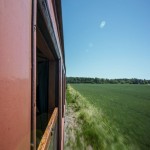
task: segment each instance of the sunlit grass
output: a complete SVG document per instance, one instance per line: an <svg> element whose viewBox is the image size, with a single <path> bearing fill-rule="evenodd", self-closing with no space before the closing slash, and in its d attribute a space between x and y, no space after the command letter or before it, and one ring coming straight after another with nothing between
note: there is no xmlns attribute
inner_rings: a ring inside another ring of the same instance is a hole
<svg viewBox="0 0 150 150"><path fill-rule="evenodd" d="M71 86L75 89L79 91L86 99L87 101L99 110L100 110L105 114L105 118L107 118L111 124L118 128L120 134L122 134L125 139L127 144L131 142L135 145L139 146L141 150L149 150L150 148L150 129L149 131L150 123L150 86L148 85L139 85L123 84L125 85L119 84L72 84Z"/></svg>
<svg viewBox="0 0 150 150"><path fill-rule="evenodd" d="M78 128L74 129L75 137L76 140L72 141L69 141L70 146L70 148L72 144L73 149L78 149L78 148L82 149L86 149L89 147L96 150L103 150L107 149L110 150L112 149L117 150L130 149L134 150L139 148L134 145L128 141L130 140L126 140L127 138L128 137L124 138L124 136L120 134L119 130L109 121L101 109L102 108L97 108L87 101L87 99L83 97L80 93L75 90L69 85L67 91L67 98L68 106L71 106L74 111L75 115L76 113L77 123L76 121Z"/></svg>

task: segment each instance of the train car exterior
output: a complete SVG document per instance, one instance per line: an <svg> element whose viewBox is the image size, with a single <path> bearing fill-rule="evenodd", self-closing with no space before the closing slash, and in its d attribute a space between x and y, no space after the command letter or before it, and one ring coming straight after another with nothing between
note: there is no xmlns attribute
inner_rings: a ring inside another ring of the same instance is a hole
<svg viewBox="0 0 150 150"><path fill-rule="evenodd" d="M66 75L65 58L63 38L62 16L61 11L61 0L6 0L1 0L0 3L0 150L32 150L39 149L37 150L57 149L62 150L64 141L64 119L65 103Z"/></svg>

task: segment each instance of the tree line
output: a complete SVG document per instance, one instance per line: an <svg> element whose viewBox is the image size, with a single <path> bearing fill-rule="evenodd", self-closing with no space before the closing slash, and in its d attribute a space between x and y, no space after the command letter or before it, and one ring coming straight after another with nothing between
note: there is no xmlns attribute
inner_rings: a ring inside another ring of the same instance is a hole
<svg viewBox="0 0 150 150"><path fill-rule="evenodd" d="M124 78L120 79L111 79L99 78L95 77L97 78L82 77L67 77L66 80L67 78L67 83L86 83L101 84L150 84L150 80L142 79L133 78L131 79Z"/></svg>

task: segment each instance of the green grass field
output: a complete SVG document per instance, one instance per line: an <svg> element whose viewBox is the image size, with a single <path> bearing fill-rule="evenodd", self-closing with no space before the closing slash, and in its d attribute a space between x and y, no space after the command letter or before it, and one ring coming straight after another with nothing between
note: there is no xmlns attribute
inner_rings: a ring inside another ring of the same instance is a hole
<svg viewBox="0 0 150 150"><path fill-rule="evenodd" d="M150 149L150 86L148 85L138 85L116 84L71 84L72 87L76 90L84 97L85 97L88 102L98 110L102 111L105 116L109 121L112 125L119 129L120 134L129 141L131 142L131 141L136 145L142 150L146 150Z"/></svg>

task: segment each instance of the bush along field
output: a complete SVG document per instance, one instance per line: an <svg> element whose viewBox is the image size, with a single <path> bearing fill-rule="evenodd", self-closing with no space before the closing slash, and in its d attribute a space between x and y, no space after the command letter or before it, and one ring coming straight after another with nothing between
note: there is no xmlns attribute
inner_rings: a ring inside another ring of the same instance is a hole
<svg viewBox="0 0 150 150"><path fill-rule="evenodd" d="M131 140L126 134L126 136L122 135L117 127L109 121L106 115L105 115L100 107L98 108L93 105L84 97L77 91L70 86L72 85L68 85L67 88L67 106L65 124L66 124L65 131L65 150L80 150L84 149L91 150L138 150L139 148L136 143Z"/></svg>

